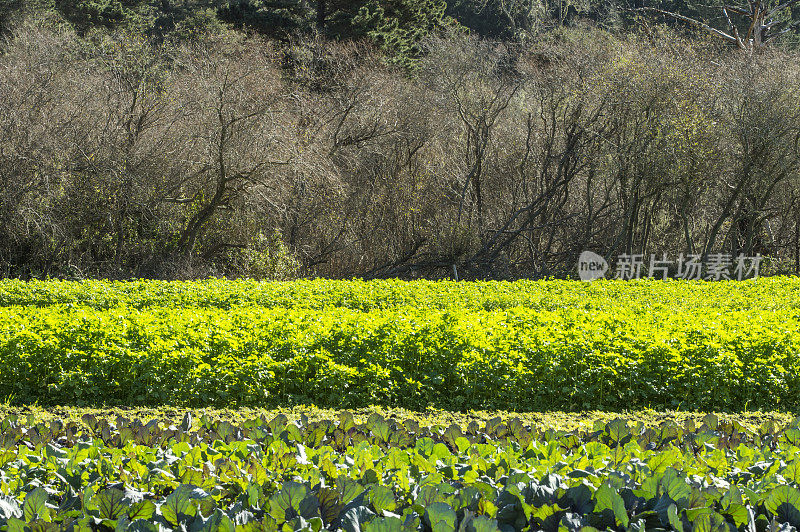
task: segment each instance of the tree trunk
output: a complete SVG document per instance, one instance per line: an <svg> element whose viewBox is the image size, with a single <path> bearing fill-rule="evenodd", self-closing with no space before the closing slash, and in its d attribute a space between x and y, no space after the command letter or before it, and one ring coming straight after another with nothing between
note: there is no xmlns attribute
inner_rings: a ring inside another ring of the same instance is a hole
<svg viewBox="0 0 800 532"><path fill-rule="evenodd" d="M317 29L320 33L324 32L326 23L327 15L327 0L316 0L316 25Z"/></svg>

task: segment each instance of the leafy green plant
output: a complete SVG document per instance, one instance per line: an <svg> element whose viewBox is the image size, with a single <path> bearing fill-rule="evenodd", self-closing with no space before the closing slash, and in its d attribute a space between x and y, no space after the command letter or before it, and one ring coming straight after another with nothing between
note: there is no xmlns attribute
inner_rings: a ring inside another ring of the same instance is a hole
<svg viewBox="0 0 800 532"><path fill-rule="evenodd" d="M0 282L0 397L13 397L15 403L78 405L98 404L272 407L299 404L356 408L375 404L420 410L430 406L458 411L479 410L529 411L650 408L725 411L748 409L797 411L799 391L800 318L796 300L797 280L775 279L744 283L600 283L590 286L567 281L476 284L314 281L281 283L211 280L199 283Z"/></svg>
<svg viewBox="0 0 800 532"><path fill-rule="evenodd" d="M620 419L595 425L594 430L542 431L515 418L493 418L482 425L421 426L410 419L402 423L373 414L365 423L355 423L353 414L342 412L338 419L292 422L284 416L254 418L235 424L207 416L187 417L178 425L119 416L111 422L86 414L80 422L54 420L46 424L11 416L0 420L0 530L66 528L81 530L112 528L122 530L163 529L374 530L619 530L776 529L797 526L800 507L797 419L782 428L766 425L753 432L708 414L700 425L669 422L649 428Z"/></svg>

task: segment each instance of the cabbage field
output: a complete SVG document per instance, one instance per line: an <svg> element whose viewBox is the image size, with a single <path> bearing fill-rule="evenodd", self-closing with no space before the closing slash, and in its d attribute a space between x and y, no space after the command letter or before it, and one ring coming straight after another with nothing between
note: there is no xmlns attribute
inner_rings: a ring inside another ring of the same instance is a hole
<svg viewBox="0 0 800 532"><path fill-rule="evenodd" d="M239 424L188 415L179 423L167 426L156 419L146 422L119 416L110 421L86 414L81 421L36 423L12 415L0 420L0 525L9 531L38 530L305 530L387 531L658 530L795 530L800 524L800 429L795 421L781 428L769 421L754 431L707 414L699 424L666 422L656 429L618 419L586 430L559 431L525 426L517 418L493 419L481 424L423 426L411 419L399 422L374 413L362 423L343 411L333 420L292 422L282 415L249 419Z"/></svg>
<svg viewBox="0 0 800 532"><path fill-rule="evenodd" d="M785 277L741 282L489 282L483 283L319 280L284 283L214 280L198 282L0 281L0 531L91 530L360 531L495 532L582 530L798 530L800 524L800 396L800 280Z"/></svg>

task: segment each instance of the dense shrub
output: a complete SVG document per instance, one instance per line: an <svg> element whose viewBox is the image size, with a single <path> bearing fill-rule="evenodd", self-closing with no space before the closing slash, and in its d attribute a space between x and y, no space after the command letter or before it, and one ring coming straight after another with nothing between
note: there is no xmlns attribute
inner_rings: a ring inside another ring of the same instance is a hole
<svg viewBox="0 0 800 532"><path fill-rule="evenodd" d="M733 283L720 283L718 291L704 283L595 284L589 292L577 283L552 282L516 287L519 292L493 310L483 310L480 304L452 307L449 299L479 295L485 303L502 294L504 286L459 289L446 285L414 302L381 303L380 294L391 293L393 286L369 285L351 300L342 297L349 287L332 284L332 298L321 282L309 292L312 308L249 303L225 308L225 297L209 305L166 308L156 303L145 307L115 306L102 310L64 301L40 308L33 304L0 307L0 397L45 404L97 404L219 406L273 406L300 403L322 406L364 407L373 404L419 409L429 406L455 410L480 409L501 410L679 408L719 411L748 409L795 410L800 406L800 316L795 295L798 282L775 280L762 286L750 283L749 303L731 303L725 297ZM582 305L568 295L560 301L548 298L560 290L590 297ZM784 297L768 309L759 305L776 296L782 287ZM440 308L426 306L426 300L439 296ZM680 300L696 300L684 309ZM524 289L534 292L526 299Z"/></svg>

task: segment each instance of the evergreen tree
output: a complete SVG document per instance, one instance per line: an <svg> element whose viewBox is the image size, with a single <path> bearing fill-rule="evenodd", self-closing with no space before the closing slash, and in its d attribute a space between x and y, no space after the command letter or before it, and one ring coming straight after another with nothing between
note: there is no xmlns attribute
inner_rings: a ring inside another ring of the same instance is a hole
<svg viewBox="0 0 800 532"><path fill-rule="evenodd" d="M252 30L273 38L286 39L289 35L309 32L312 26L311 21L312 10L306 1L302 0L230 0L230 2L222 7L218 11L220 19L233 25L238 28Z"/></svg>
<svg viewBox="0 0 800 532"><path fill-rule="evenodd" d="M329 37L343 40L366 38L384 50L392 62L410 68L421 52L420 43L425 36L446 26L453 22L446 14L447 6L445 0L232 0L220 10L220 18L238 27L251 29L273 37L285 38L292 34L317 31Z"/></svg>
<svg viewBox="0 0 800 532"><path fill-rule="evenodd" d="M360 8L352 20L354 36L365 36L377 44L388 56L392 62L411 69L421 53L420 43L424 37L453 24L453 20L446 16L447 5L444 0L367 0Z"/></svg>
<svg viewBox="0 0 800 532"><path fill-rule="evenodd" d="M75 27L79 33L83 33L93 27L103 27L112 29L122 26L134 26L143 21L140 14L146 7L145 3L134 0L55 0L55 9Z"/></svg>
<svg viewBox="0 0 800 532"><path fill-rule="evenodd" d="M499 1L481 0L448 0L447 5L447 14L457 20L460 24L479 36L495 40L511 40L514 36L514 29L509 19L510 14L513 21L517 13L502 9L503 7Z"/></svg>

